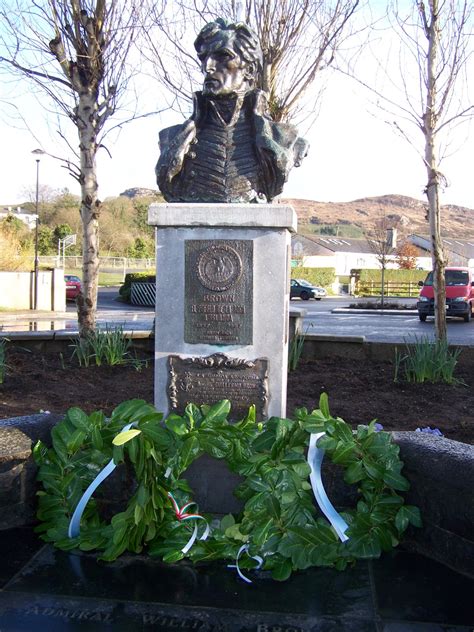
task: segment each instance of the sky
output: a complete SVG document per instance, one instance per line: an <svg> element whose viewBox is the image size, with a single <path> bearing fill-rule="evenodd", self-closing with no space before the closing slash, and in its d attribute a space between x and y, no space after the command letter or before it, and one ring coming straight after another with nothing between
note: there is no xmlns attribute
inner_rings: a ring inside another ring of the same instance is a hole
<svg viewBox="0 0 474 632"><path fill-rule="evenodd" d="M310 142L309 154L300 167L291 172L282 196L329 202L340 202L388 194L400 194L423 200L426 172L421 156L386 122L387 114L371 104L372 98L362 86L340 74L334 73L328 78L318 117L310 129L303 124L298 131ZM64 156L64 147L53 124L47 125L43 111L23 80L21 84L0 85L0 129L2 144L0 155L0 203L5 206L14 206L32 198L36 181L36 157L31 152L39 146L51 155ZM163 114L135 121L123 129L118 136L108 138L105 143L110 154L101 149L98 158L99 195L101 199L118 195L124 190L134 187L156 188L154 169L158 156L158 131L164 127L182 122L184 117L178 113L168 111ZM442 195L442 202L474 208L474 189L472 185L474 142L474 126L467 124L459 127L454 136L456 151L442 163L442 170L449 183ZM68 188L71 193L79 194L79 187L57 160L45 155L40 159L39 182L53 189ZM27 120L34 135L19 122L13 123L10 115L13 96L15 105ZM159 101L160 87L156 84L147 86L149 103ZM423 139L420 131L416 146L422 151ZM370 74L371 62L367 61L366 70Z"/></svg>

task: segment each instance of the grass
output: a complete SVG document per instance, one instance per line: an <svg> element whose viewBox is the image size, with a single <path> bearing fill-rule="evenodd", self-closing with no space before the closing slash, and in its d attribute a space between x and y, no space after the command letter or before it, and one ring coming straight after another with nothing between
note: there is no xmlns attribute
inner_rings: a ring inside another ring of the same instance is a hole
<svg viewBox="0 0 474 632"><path fill-rule="evenodd" d="M99 286L115 286L123 284L123 270L117 270L117 272L99 272ZM72 274L78 276L82 279L82 269L74 268L68 268L65 270L65 274Z"/></svg>
<svg viewBox="0 0 474 632"><path fill-rule="evenodd" d="M80 338L71 345L73 349L72 356L76 358L80 367L89 367L93 362L98 366L104 365L113 366L131 364L138 370L142 369L143 362L131 355L130 350L132 343L131 338L125 337L122 326L114 327L108 327L104 330L98 330L86 338Z"/></svg>
<svg viewBox="0 0 474 632"><path fill-rule="evenodd" d="M73 342L71 346L73 350L72 354L72 358L76 358L80 367L89 367L93 356L89 340L89 338L79 338L78 340Z"/></svg>
<svg viewBox="0 0 474 632"><path fill-rule="evenodd" d="M434 383L462 384L463 382L454 377L454 372L462 349L450 350L446 340L432 342L426 338L415 338L415 344L408 344L405 340L405 353L401 354L396 347L395 352L395 370L394 381L398 383L401 373L405 381L413 383L429 382Z"/></svg>
<svg viewBox="0 0 474 632"><path fill-rule="evenodd" d="M130 353L131 339L124 336L123 331L123 327L110 328L107 326L105 332L96 333L97 346L94 350L94 355L101 357L106 364L112 366L126 363Z"/></svg>
<svg viewBox="0 0 474 632"><path fill-rule="evenodd" d="M310 325L309 324L303 334L299 331L295 331L294 335L289 345L288 354L288 371L290 372L296 370L300 361L303 350L305 339L309 329Z"/></svg>

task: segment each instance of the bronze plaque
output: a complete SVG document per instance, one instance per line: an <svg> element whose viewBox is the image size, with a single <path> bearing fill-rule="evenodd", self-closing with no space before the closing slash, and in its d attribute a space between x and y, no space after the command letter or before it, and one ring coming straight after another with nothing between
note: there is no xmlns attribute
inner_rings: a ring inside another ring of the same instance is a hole
<svg viewBox="0 0 474 632"><path fill-rule="evenodd" d="M171 409L182 415L187 404L192 403L199 405L206 404L211 405L224 399L229 399L232 405L230 417L235 420L245 417L250 405L255 404L258 420L267 417L268 393L268 362L265 358L252 361L229 357L223 354L215 354L207 357L195 357L185 358L175 355L169 356L170 378L168 393Z"/></svg>
<svg viewBox="0 0 474 632"><path fill-rule="evenodd" d="M185 240L185 297L184 340L188 343L201 343L217 345L244 345L253 343L253 242L249 240Z"/></svg>

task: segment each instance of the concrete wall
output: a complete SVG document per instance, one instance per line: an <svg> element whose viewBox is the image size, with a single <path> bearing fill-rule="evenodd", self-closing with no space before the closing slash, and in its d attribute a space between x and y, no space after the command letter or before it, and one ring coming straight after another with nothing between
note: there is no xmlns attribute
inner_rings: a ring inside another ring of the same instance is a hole
<svg viewBox="0 0 474 632"><path fill-rule="evenodd" d="M340 336L336 337L329 335L307 333L305 337L302 355L303 360L310 361L328 357L346 357L356 359L362 362L374 360L393 362L395 349L400 347L400 343L386 343L366 342L364 336ZM9 345L17 345L37 352L66 353L72 340L77 339L79 335L66 331L49 331L14 332L8 333ZM132 339L132 348L145 352L153 353L154 347L154 333L150 331L128 331L126 335ZM295 330L300 333L304 332L303 319L306 310L292 307L290 312L289 335L291 341ZM464 345L458 361L459 366L472 366L474 359L474 346Z"/></svg>
<svg viewBox="0 0 474 632"><path fill-rule="evenodd" d="M22 310L29 310L33 308L34 300L34 287L35 277L34 272L20 272L0 271L0 308ZM66 293L63 269L56 269L50 270L40 270L38 274L38 302L37 309L44 311L66 311Z"/></svg>

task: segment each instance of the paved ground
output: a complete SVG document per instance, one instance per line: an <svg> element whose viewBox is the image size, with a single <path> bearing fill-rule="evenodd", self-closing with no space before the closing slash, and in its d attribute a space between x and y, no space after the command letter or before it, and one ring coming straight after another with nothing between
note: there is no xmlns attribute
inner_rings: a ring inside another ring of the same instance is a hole
<svg viewBox="0 0 474 632"><path fill-rule="evenodd" d="M304 328L311 334L322 334L334 336L364 336L367 341L378 342L401 342L424 338L434 339L434 324L432 318L424 323L420 322L416 312L387 310L383 313L358 310L345 310L349 305L357 300L350 297L331 297L320 301L309 301L291 300L291 307L305 310ZM98 314L97 320L99 327L114 326L123 326L125 330L138 331L148 331L152 329L154 320L154 312L152 308L127 305L116 300L118 296L118 288L102 288L99 293ZM38 331L77 331L77 320L74 303L67 305L67 312L58 314L24 312L22 313L0 312L0 332L7 335L11 332ZM460 319L449 319L448 324L448 339L451 344L462 345L474 345L474 322L465 323ZM398 302L415 306L417 299L399 299ZM390 303L397 302L390 298Z"/></svg>

